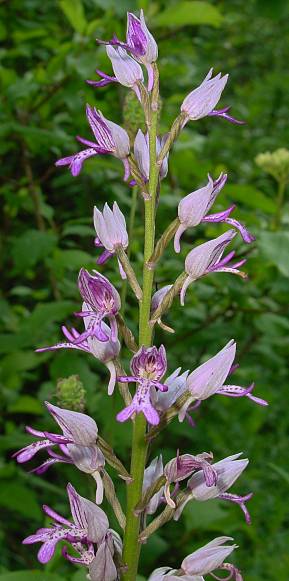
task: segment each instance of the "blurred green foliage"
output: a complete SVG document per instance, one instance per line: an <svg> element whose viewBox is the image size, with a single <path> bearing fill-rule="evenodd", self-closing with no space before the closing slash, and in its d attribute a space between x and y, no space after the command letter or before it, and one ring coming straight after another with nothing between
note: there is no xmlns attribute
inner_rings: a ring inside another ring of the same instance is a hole
<svg viewBox="0 0 289 581"><path fill-rule="evenodd" d="M242 450L252 463L233 490L255 493L250 505L254 524L247 528L238 508L217 502L189 505L182 520L161 530L143 549L141 572L145 577L156 565L177 565L184 555L218 534L233 535L240 547L235 558L247 581L288 581L288 494L289 490L288 437L289 415L286 386L288 354L289 206L285 183L282 197L275 179L253 161L258 154L289 146L288 107L289 80L288 5L281 0L223 0L212 2L150 0L54 0L42 3L37 0L0 1L1 62L0 67L1 97L0 126L2 162L0 168L2 276L0 352L2 357L1 380L2 437L0 443L3 458L0 465L1 552L0 581L36 581L85 580L85 572L66 565L59 552L43 572L36 561L36 551L21 546L21 539L46 522L40 508L44 501L68 516L65 486L69 479L84 496L93 494L86 476L65 465L52 470L42 478L29 474L11 460L11 453L31 440L24 432L25 423L45 430L53 427L41 403L46 399L57 403L57 379L77 374L87 390L87 411L96 418L104 438L108 438L124 461L128 462L131 425L121 426L111 420L122 404L106 396L107 372L99 363L84 354L66 352L35 354L34 348L58 341L62 322L73 323L73 312L80 307L75 278L80 267L94 268L96 255L93 244L92 206L117 199L124 213L129 213L132 192L121 180L122 169L116 159L105 157L88 161L79 178L72 178L66 168L54 168L55 159L78 150L75 134L90 138L84 112L86 102L96 106L117 123L130 116L125 108L125 90L116 86L95 90L83 82L93 77L95 67L110 72L104 49L96 46L95 37L110 38L113 33L124 36L126 10L145 9L149 25L159 42L162 104L161 132L167 131L184 96L203 79L211 65L231 75L221 103L233 105L233 114L248 123L242 127L235 127L211 117L187 126L171 156L169 177L163 184L158 220L158 232L175 217L179 198L205 183L208 171L216 178L221 171L229 171L229 182L216 204L215 212L236 201L239 216L258 238L251 248L237 242L237 251L248 257L248 283L223 274L205 278L188 291L185 311L176 303L166 319L176 330L174 337L158 331L156 341L167 343L170 372L180 365L190 369L215 353L233 336L237 341L240 366L235 380L244 386L255 380L257 394L268 399L271 407L262 410L248 401L215 397L204 403L195 415L196 429L176 422L153 444L152 455L160 446L167 461L179 446L181 452L213 451L216 459ZM181 256L176 256L170 245L156 275L158 285L171 283L181 270L182 260L192 245L221 234L221 225L207 225L185 233ZM140 200L130 252L135 266L142 256L142 205ZM136 304L128 293L127 318L132 329L136 331L137 317ZM113 260L104 271L120 290L121 283Z"/></svg>

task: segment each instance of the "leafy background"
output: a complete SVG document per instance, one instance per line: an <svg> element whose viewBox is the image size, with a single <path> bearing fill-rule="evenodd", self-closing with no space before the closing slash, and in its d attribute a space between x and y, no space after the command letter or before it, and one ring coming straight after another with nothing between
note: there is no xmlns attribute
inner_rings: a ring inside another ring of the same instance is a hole
<svg viewBox="0 0 289 581"><path fill-rule="evenodd" d="M223 275L207 277L188 292L185 312L176 304L167 319L177 332L173 337L158 332L157 342L167 341L170 371L180 364L191 369L234 337L238 342L238 361L242 364L235 377L243 386L255 379L257 393L270 401L270 407L262 410L250 402L216 397L204 403L195 415L196 429L176 423L154 443L152 454L161 446L166 460L174 455L176 448L193 453L213 450L217 459L242 450L252 462L234 489L239 492L255 491L250 507L254 524L247 528L238 508L217 501L189 506L181 522L164 528L144 547L140 579L145 578L154 567L164 564L175 566L188 552L221 533L232 535L241 547L234 558L245 574L246 581L288 580L288 418L286 382L288 351L289 203L285 199L281 223L275 224L277 183L253 161L258 153L288 146L288 5L281 0L222 0L216 2L111 0L66 0L43 2L36 0L1 1L0 8L1 66L1 138L2 258L1 333L0 337L2 430L0 475L1 545L0 581L37 581L84 580L84 571L67 566L59 552L42 571L33 551L21 545L22 538L46 522L40 508L44 501L68 516L65 486L69 479L84 496L94 494L85 475L63 465L39 479L11 461L11 453L31 440L23 431L26 424L52 430L52 426L42 406L45 398L56 403L56 379L78 374L87 391L87 411L96 418L104 437L110 440L123 460L128 462L131 425L120 426L110 418L120 409L121 400L106 398L107 375L103 367L91 358L69 352L35 355L34 348L59 340L61 322L73 322L72 312L80 307L75 281L80 266L94 267L96 255L93 245L92 206L116 199L127 214L131 203L131 191L120 179L121 164L111 157L89 160L80 176L74 180L66 169L55 169L54 160L76 150L75 135L89 136L84 113L85 102L95 105L116 122L133 118L132 104L125 103L125 92L120 86L95 90L85 84L86 78L93 78L95 67L110 71L103 48L96 47L95 38L124 34L126 9L145 8L150 27L159 41L162 105L161 131L167 131L184 96L201 81L210 67L230 73L230 81L221 102L233 105L234 115L247 121L244 127L234 127L221 120L209 118L186 127L171 157L169 177L163 185L157 231L174 218L180 197L205 183L208 170L216 177L220 171L229 171L229 181L217 205L220 210L232 202L238 203L238 215L256 235L258 242L249 248L237 242L238 252L248 254L248 283ZM221 227L211 225L188 232L184 238L182 257L176 257L170 245L156 275L158 284L170 283L181 270L181 262L191 245L222 233ZM130 251L137 270L142 251L142 206L140 202ZM128 295L127 316L131 328L136 330L137 314L135 301ZM118 287L122 287L113 263L104 271Z"/></svg>

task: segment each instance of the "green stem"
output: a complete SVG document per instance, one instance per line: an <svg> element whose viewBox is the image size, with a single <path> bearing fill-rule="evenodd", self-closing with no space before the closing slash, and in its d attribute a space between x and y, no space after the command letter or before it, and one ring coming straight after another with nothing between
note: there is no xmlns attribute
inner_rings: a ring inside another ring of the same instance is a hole
<svg viewBox="0 0 289 581"><path fill-rule="evenodd" d="M154 273L149 269L146 264L153 252L155 240L155 216L156 196L158 181L158 174L156 144L158 113L156 104L158 96L158 79L156 74L155 87L152 96L152 105L150 119L148 126L149 136L150 164L149 193L149 199L145 200L145 217L143 283L143 298L140 304L139 323L139 345L150 346L152 341L152 329L149 324ZM125 581L135 581L138 569L140 550L138 539L140 527L140 516L134 515L134 510L142 496L142 488L148 445L145 438L146 432L146 421L144 415L140 414L135 417L133 428L131 463L131 474L133 481L127 488L127 502L126 525L124 539L123 562L127 569L122 576Z"/></svg>
<svg viewBox="0 0 289 581"><path fill-rule="evenodd" d="M273 223L273 230L278 230L280 226L281 222L282 210L284 201L284 197L286 185L286 181L281 179L278 183L277 203L277 207Z"/></svg>

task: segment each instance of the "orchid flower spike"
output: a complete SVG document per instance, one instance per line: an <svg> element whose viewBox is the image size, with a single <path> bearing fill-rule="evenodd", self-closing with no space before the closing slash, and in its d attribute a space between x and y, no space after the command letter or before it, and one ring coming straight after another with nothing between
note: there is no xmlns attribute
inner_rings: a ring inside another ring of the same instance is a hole
<svg viewBox="0 0 289 581"><path fill-rule="evenodd" d="M149 177L150 158L149 149L149 140L148 133L145 134L139 129L136 135L134 143L134 155L139 169L144 181L148 183ZM168 172L168 153L162 163L159 174L161 179L165 178ZM167 138L167 136L161 137L157 137L156 142L157 156L160 153Z"/></svg>
<svg viewBox="0 0 289 581"><path fill-rule="evenodd" d="M180 223L175 235L174 242L174 247L176 252L180 252L180 238L187 228L196 226L202 222L214 222L227 223L235 227L239 230L243 239L246 243L250 243L256 239L251 235L243 224L229 217L235 206L231 206L228 210L214 214L206 215L214 203L218 195L226 183L227 178L227 174L221 173L218 179L214 181L209 174L207 185L189 194L182 199L178 206L178 215Z"/></svg>
<svg viewBox="0 0 289 581"><path fill-rule="evenodd" d="M94 275L89 274L84 268L79 272L78 283L79 290L83 300L90 308L86 311L81 311L76 315L84 318L89 317L86 331L73 341L76 345L81 343L89 337L95 336L100 341L108 341L109 337L103 329L102 324L103 319L107 317L109 321L111 329L110 339L115 343L117 340L117 325L115 315L119 312L121 305L120 297L118 292L105 276L94 270Z"/></svg>
<svg viewBox="0 0 289 581"><path fill-rule="evenodd" d="M246 275L241 271L237 268L241 266L245 263L245 260L241 260L234 264L229 264L235 253L234 251L230 253L224 258L222 258L224 251L228 245L234 238L237 233L233 230L229 230L215 239L211 240L200 245L190 251L185 260L185 269L187 276L180 293L180 299L181 305L184 305L184 300L187 288L194 281L203 276L212 272L226 272L238 275L245 279Z"/></svg>
<svg viewBox="0 0 289 581"><path fill-rule="evenodd" d="M63 555L72 562L88 566L92 562L95 557L95 552L94 545L101 545L104 541L109 530L109 523L106 515L102 509L92 502L79 495L70 483L67 486L67 492L69 500L73 522L63 517L45 504L43 508L45 514L53 520L52 526L39 529L35 534L31 535L24 539L23 544L33 544L41 541L42 545L38 553L38 559L40 563L45 564L49 562L53 556L58 542L64 540L70 543L73 548L79 553L79 557L72 557L64 550Z"/></svg>
<svg viewBox="0 0 289 581"><path fill-rule="evenodd" d="M228 80L228 74L222 76L221 73L212 78L213 70L212 67L199 87L190 92L184 100L181 107L181 111L186 114L186 119L184 123L185 124L190 120L195 121L208 115L213 111L219 100Z"/></svg>
<svg viewBox="0 0 289 581"><path fill-rule="evenodd" d="M51 404L46 401L46 407L53 418L62 430L63 435L39 431L29 427L26 428L27 432L39 439L20 450L13 455L16 459L18 463L24 463L32 459L40 450L46 449L50 458L33 470L36 474L40 475L46 472L48 468L56 463L61 463L74 464L79 470L92 475L96 482L97 487L96 496L96 500L99 505L102 501L103 495L103 486L100 473L105 463L103 454L97 445L98 429L94 420L90 417L81 413L60 408ZM61 453L56 453L53 449L57 445Z"/></svg>
<svg viewBox="0 0 289 581"><path fill-rule="evenodd" d="M231 374L236 353L236 344L234 340L231 340L214 356L202 364L188 375L186 379L186 385L184 391L188 391L192 396L187 399L186 403L181 409L179 413L179 420L183 421L187 410L193 401L204 400L216 394L232 397L245 397L262 406L268 405L266 401L251 394L254 384L247 388L234 385L225 385L226 378Z"/></svg>
<svg viewBox="0 0 289 581"><path fill-rule="evenodd" d="M165 348L162 344L159 349L152 347L149 348L142 346L139 350L133 357L131 361L131 366L132 376L122 376L117 378L117 381L127 383L134 382L138 384L137 390L130 405L117 414L117 420L123 422L127 420L136 413L143 413L150 424L155 425L159 424L159 414L153 406L151 398L151 389L156 388L161 391L167 391L167 386L161 383L160 380L166 372L167 364Z"/></svg>
<svg viewBox="0 0 289 581"><path fill-rule="evenodd" d="M250 524L250 516L245 503L252 498L252 492L243 497L233 494L228 494L227 492L240 476L249 463L249 459L239 459L242 453L237 453L211 465L216 474L216 483L208 488L203 472L195 472L186 485L191 492L184 502L179 505L176 510L173 519L178 520L184 508L189 501L194 500L202 502L211 499L218 498L222 500L228 500L239 505L244 513L247 524Z"/></svg>
<svg viewBox="0 0 289 581"><path fill-rule="evenodd" d="M111 210L106 202L101 213L95 206L94 208L94 224L97 236L106 250L113 254L118 247L126 249L128 245L128 237L125 218L123 214L120 210L117 203L115 201Z"/></svg>
<svg viewBox="0 0 289 581"><path fill-rule="evenodd" d="M220 579L213 572L217 570L224 570L229 571L230 575L227 579L235 579L235 581L242 581L241 572L232 565L228 563L223 562L232 552L238 546L235 544L229 545L227 541L233 541L232 537L222 537L218 537L204 546L187 556L182 562L180 570L174 570L169 567L162 567L155 570L150 577L148 581L176 581L183 578L183 581L204 581L204 575L211 575L216 579Z"/></svg>
<svg viewBox="0 0 289 581"><path fill-rule="evenodd" d="M123 128L111 121L105 118L101 112L87 105L86 110L86 116L92 132L96 141L90 141L81 137L77 137L78 141L88 147L80 152L71 156L60 159L56 162L55 166L64 166L68 165L72 175L77 176L81 171L83 162L87 159L96 155L103 154L112 154L123 162L125 170L125 179L129 178L129 166L127 158L130 151L130 146L128 134Z"/></svg>
<svg viewBox="0 0 289 581"><path fill-rule="evenodd" d="M89 336L86 338L79 341L80 334L75 328L69 329L62 325L62 331L65 337L69 341L65 342L61 342L49 347L45 347L37 349L36 352L41 352L52 351L62 349L75 349L89 353L106 365L110 373L110 380L108 386L108 395L112 395L115 386L116 378L116 372L115 361L119 354L120 350L120 343L117 338L114 342L111 337L111 328L104 322L102 322L102 330L109 339L106 341L101 341L95 336ZM94 313L89 305L83 302L82 308L82 312L86 313L84 320L85 329L90 329L93 324L93 317ZM91 317L86 314L90 311Z"/></svg>

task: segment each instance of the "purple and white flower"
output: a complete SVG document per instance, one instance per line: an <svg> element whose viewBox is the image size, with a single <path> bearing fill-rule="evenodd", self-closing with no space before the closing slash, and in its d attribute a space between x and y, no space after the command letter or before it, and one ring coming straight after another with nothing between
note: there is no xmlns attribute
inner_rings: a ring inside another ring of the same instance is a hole
<svg viewBox="0 0 289 581"><path fill-rule="evenodd" d="M101 341L95 336L89 336L80 342L79 341L80 334L74 327L69 330L66 326L62 326L62 331L65 337L68 341L58 343L52 346L37 349L36 352L41 352L52 351L60 349L75 349L89 353L106 365L110 373L110 378L108 386L108 395L112 395L115 386L116 378L116 373L115 360L118 356L120 351L120 343L117 338L114 342L111 337L111 328L104 322L102 322L102 330L108 337L108 341ZM93 318L93 312L90 306L83 302L82 308L82 312L86 313L90 311ZM85 330L91 328L92 322L87 315L84 319Z"/></svg>
<svg viewBox="0 0 289 581"><path fill-rule="evenodd" d="M190 479L187 484L188 489L191 491L191 495L178 507L173 518L178 520L184 508L189 501L194 500L203 502L212 499L217 498L230 501L238 504L244 513L247 524L251 523L250 515L245 503L253 497L253 492L244 496L240 496L233 494L227 492L240 476L249 463L249 459L239 459L242 453L238 453L230 456L212 465L217 477L214 485L208 487L203 472L196 472Z"/></svg>
<svg viewBox="0 0 289 581"><path fill-rule="evenodd" d="M38 560L43 564L49 563L54 554L58 542L65 541L78 553L78 557L69 554L66 545L62 551L62 555L70 562L88 567L92 581L98 581L102 580L113 581L117 580L117 571L113 559L114 552L119 549L119 538L116 532L109 529L109 523L106 515L102 509L89 500L79 495L70 483L66 486L71 510L72 522L60 515L48 506L43 507L44 513L52 519L52 526L40 529L34 534L24 539L23 544L33 544L41 541L42 545L38 553ZM102 572L102 577L96 572Z"/></svg>
<svg viewBox="0 0 289 581"><path fill-rule="evenodd" d="M109 339L113 342L117 342L117 325L115 315L119 312L121 305L120 297L118 292L105 276L94 270L94 275L92 275L82 268L79 274L78 281L78 285L81 296L83 300L88 306L88 310L77 313L77 316L84 318L88 317L88 321L86 331L73 341L76 345L81 343L89 337L95 337L100 341L109 341ZM108 318L111 330L110 337L103 329L102 324L103 318Z"/></svg>
<svg viewBox="0 0 289 581"><path fill-rule="evenodd" d="M154 484L164 473L162 454L158 457L154 458L144 472L144 476L143 485L142 491L143 495L147 492L148 488ZM162 500L164 488L163 485L158 492L153 495L145 509L144 513L150 515L155 513Z"/></svg>
<svg viewBox="0 0 289 581"><path fill-rule="evenodd" d="M233 264L230 263L235 254L235 251L230 252L226 257L222 258L224 252L229 243L233 240L237 233L233 230L228 230L228 231L216 238L200 245L190 251L185 260L185 270L188 275L181 290L180 297L181 305L184 305L184 300L187 288L194 281L203 276L212 272L225 272L238 275L245 279L246 274L239 270L238 267L242 266L246 261L245 259L240 260Z"/></svg>
<svg viewBox="0 0 289 581"><path fill-rule="evenodd" d="M149 348L142 346L139 350L133 357L131 361L131 366L132 376L122 376L117 378L118 381L126 383L136 382L138 387L130 405L117 414L117 420L123 422L127 420L136 413L143 413L149 423L156 426L159 422L159 414L153 406L151 399L151 389L156 388L161 391L167 391L168 387L159 381L166 373L167 364L165 348L162 344L159 349L152 347Z"/></svg>
<svg viewBox="0 0 289 581"><path fill-rule="evenodd" d="M138 86L138 82L143 82L144 79L142 69L139 63L136 62L123 48L119 46L115 48L111 46L107 46L106 49L107 55L111 61L112 66L115 76L120 84L127 87L132 89L136 94L139 100L140 98L140 94Z"/></svg>
<svg viewBox="0 0 289 581"><path fill-rule="evenodd" d="M164 494L167 504L174 509L176 505L170 494L170 485L173 483L178 483L188 478L193 472L202 471L206 486L211 487L217 484L217 472L211 464L213 458L212 454L203 453L195 456L189 454L177 455L177 457L168 462L164 469L164 474L166 478L166 483L164 489Z"/></svg>
<svg viewBox="0 0 289 581"><path fill-rule="evenodd" d="M173 405L178 398L187 390L187 378L189 373L189 369L181 373L181 367L179 367L168 377L166 378L165 382L168 387L168 392L163 392L157 391L153 394L153 398L154 405L159 412L164 412Z"/></svg>
<svg viewBox="0 0 289 581"><path fill-rule="evenodd" d="M180 239L183 233L190 227L196 226L202 222L218 222L230 224L238 229L245 243L250 243L256 239L251 235L243 224L229 217L231 213L235 208L234 204L225 211L214 214L206 215L214 203L219 193L226 183L227 178L226 174L221 173L218 179L214 181L209 174L207 185L189 194L182 199L178 206L178 215L180 223L175 235L174 242L174 247L176 252L180 252Z"/></svg>
<svg viewBox="0 0 289 581"><path fill-rule="evenodd" d="M156 61L158 57L158 48L157 43L148 29L144 17L143 9L141 10L139 18L132 13L128 12L127 17L127 27L126 42L120 41L116 35L109 41L96 40L100 44L107 44L109 49L114 47L123 51L122 55L128 51L134 58L129 57L127 63L119 65L115 62L115 68L111 54L107 54L111 58L115 74L115 77L111 77L101 71L97 70L97 74L101 77L101 81L87 81L94 86L104 86L112 82L117 81L127 86L127 78L130 74L139 75L139 80L143 80L140 75L139 69L135 68L131 61L137 60L139 63L144 64L147 70L148 78L148 90L151 91L154 79L152 63ZM117 57L113 56L114 60Z"/></svg>
<svg viewBox="0 0 289 581"><path fill-rule="evenodd" d="M145 134L139 129L136 135L134 143L134 155L139 169L145 182L148 182L149 178L150 159L149 148L149 142L148 133ZM168 154L164 159L160 168L160 180L166 177L168 170ZM168 136L163 137L157 137L156 142L157 156L159 154Z"/></svg>
<svg viewBox="0 0 289 581"><path fill-rule="evenodd" d="M118 534L114 531L110 529L104 538L103 542L99 544L94 558L89 565L89 577L91 581L115 581L120 578L113 557L115 553L118 553L118 558L120 557L122 550L122 543Z"/></svg>
<svg viewBox="0 0 289 581"><path fill-rule="evenodd" d="M94 420L85 414L60 408L45 401L48 410L62 431L62 435L43 431L36 430L28 426L26 428L27 432L39 439L20 450L13 455L16 459L18 463L24 463L31 460L41 450L46 449L50 458L32 471L39 475L45 473L49 467L57 463L65 463L74 464L79 470L92 475L96 482L96 503L101 504L103 497L103 486L100 473L105 463L105 459L101 451L97 445L98 429ZM60 453L54 451L54 446L58 446Z"/></svg>
<svg viewBox="0 0 289 581"><path fill-rule="evenodd" d="M118 247L126 249L128 245L128 237L125 218L123 214L120 210L117 203L115 201L111 210L108 204L105 204L102 213L94 206L94 224L97 236L100 241L106 250L113 254Z"/></svg>
<svg viewBox="0 0 289 581"><path fill-rule="evenodd" d="M137 18L133 13L128 13L127 28L127 44L135 49L134 53L135 59L146 66L148 77L148 90L151 91L154 79L152 63L156 62L158 55L158 47L156 42L146 25L143 10L140 10L140 18Z"/></svg>
<svg viewBox="0 0 289 581"><path fill-rule="evenodd" d="M130 144L128 134L123 128L111 121L105 118L101 112L87 105L86 110L86 116L96 141L91 141L78 136L77 140L88 148L83 151L61 159L56 162L55 166L64 166L68 165L73 176L77 176L81 171L83 162L87 159L96 155L103 154L112 154L123 162L125 170L124 180L128 179L130 170L129 169L128 157L130 150Z"/></svg>
<svg viewBox="0 0 289 581"><path fill-rule="evenodd" d="M247 397L255 403L262 406L267 406L268 402L251 394L255 384L251 384L248 388L225 384L225 381L234 368L233 365L236 353L236 344L234 340L231 340L214 356L202 364L188 375L183 389L183 393L186 391L190 392L191 396L179 412L179 420L183 421L187 410L193 401L202 401L216 394L232 397Z"/></svg>
<svg viewBox="0 0 289 581"><path fill-rule="evenodd" d="M176 581L181 578L184 581L204 581L204 575L211 575L216 579L220 579L213 572L217 570L221 570L228 571L230 575L225 579L235 579L235 581L242 581L243 579L239 570L230 563L224 563L224 561L232 552L238 546L235 544L229 545L227 541L233 541L232 537L223 536L215 539L189 555L182 561L180 570L174 570L169 567L162 567L155 570L150 577L148 581Z"/></svg>
<svg viewBox="0 0 289 581"><path fill-rule="evenodd" d="M181 107L181 111L187 114L187 120L197 120L208 115L213 111L219 100L228 80L229 75L227 74L223 76L220 73L213 77L213 68L211 68L200 86L190 92L184 100Z"/></svg>

